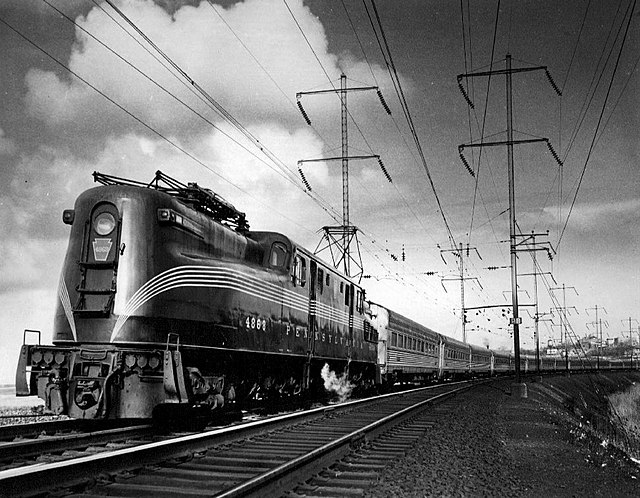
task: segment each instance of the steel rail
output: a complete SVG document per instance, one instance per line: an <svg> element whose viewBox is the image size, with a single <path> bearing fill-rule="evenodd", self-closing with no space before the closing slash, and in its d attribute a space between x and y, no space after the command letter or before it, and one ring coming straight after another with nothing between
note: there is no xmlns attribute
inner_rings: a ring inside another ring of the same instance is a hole
<svg viewBox="0 0 640 498"><path fill-rule="evenodd" d="M125 469L133 469L157 462L170 460L192 455L197 452L207 450L213 446L245 439L269 431L294 424L322 418L332 412L345 411L357 408L361 405L379 402L387 398L436 389L443 389L443 384L413 390L343 403L269 418L151 443L53 463L41 464L0 471L0 496L23 496L51 492L56 488L76 486L94 480L95 476L119 472ZM447 387L465 383L451 383Z"/></svg>
<svg viewBox="0 0 640 498"><path fill-rule="evenodd" d="M93 419L89 420L85 419L65 419L61 420L49 420L16 424L6 425L0 427L0 442L12 440L16 438L23 438L34 437L41 434L52 434L60 432L80 431L85 432L113 429L148 424L150 420L136 419L124 419L102 420ZM33 418L38 418L40 415L34 415ZM12 416L8 416L4 418L12 418Z"/></svg>
<svg viewBox="0 0 640 498"><path fill-rule="evenodd" d="M30 439L10 442L0 443L0 462L38 455L85 447L91 445L97 445L136 437L153 435L153 424L141 425L81 433L73 433L48 436L44 438Z"/></svg>
<svg viewBox="0 0 640 498"><path fill-rule="evenodd" d="M401 423L408 418L415 416L419 411L434 403L453 396L478 384L478 383L466 385L421 401L354 431L303 455L283 464L222 493L215 495L219 498L232 498L244 496L277 496L292 483L304 481L316 473L322 468L326 467L326 460L337 460L349 453L354 442L365 442L368 437L374 437L379 433Z"/></svg>

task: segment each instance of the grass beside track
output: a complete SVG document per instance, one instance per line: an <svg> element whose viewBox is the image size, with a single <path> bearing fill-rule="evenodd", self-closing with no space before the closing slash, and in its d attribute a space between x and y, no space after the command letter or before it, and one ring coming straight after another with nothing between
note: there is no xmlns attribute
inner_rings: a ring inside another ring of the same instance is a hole
<svg viewBox="0 0 640 498"><path fill-rule="evenodd" d="M637 453L640 448L640 384L633 384L626 390L622 392L609 395L608 398L612 410L617 414L618 422L635 444L633 446Z"/></svg>

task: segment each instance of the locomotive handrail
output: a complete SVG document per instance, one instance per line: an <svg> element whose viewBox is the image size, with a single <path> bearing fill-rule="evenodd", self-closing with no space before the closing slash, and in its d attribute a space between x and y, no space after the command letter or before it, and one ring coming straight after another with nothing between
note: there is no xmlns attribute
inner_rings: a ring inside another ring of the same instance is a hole
<svg viewBox="0 0 640 498"><path fill-rule="evenodd" d="M176 340L176 351L179 351L180 342L180 338L179 334L175 333L168 333L167 336L166 346L165 351L169 351L170 341L172 336L175 336Z"/></svg>
<svg viewBox="0 0 640 498"><path fill-rule="evenodd" d="M23 336L23 345L27 344L26 343L26 337L27 333L33 333L38 335L38 345L41 345L41 331L32 329L24 329Z"/></svg>

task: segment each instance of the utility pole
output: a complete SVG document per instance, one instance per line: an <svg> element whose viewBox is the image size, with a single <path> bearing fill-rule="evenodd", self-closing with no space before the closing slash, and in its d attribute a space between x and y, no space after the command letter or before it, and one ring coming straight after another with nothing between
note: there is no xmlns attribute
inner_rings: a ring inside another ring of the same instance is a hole
<svg viewBox="0 0 640 498"><path fill-rule="evenodd" d="M599 319L599 310L607 314L606 308L595 305L594 307L585 309L586 314L591 310L595 310L595 322L590 323L595 323L596 329L596 337L598 341L597 353L597 367L599 371L600 365L600 360L602 345L602 318Z"/></svg>
<svg viewBox="0 0 640 498"><path fill-rule="evenodd" d="M531 275L534 277L534 297L535 309L534 322L535 326L534 331L534 335L536 347L536 369L539 376L540 371L539 331L538 287L537 282L537 276L543 273L538 272L537 263L536 252L542 250L546 251L550 261L552 258L552 253L553 249L548 242L544 243L546 247L537 247L536 237L541 236L548 236L548 233L536 233L532 230L531 234L523 235L519 235L524 238L520 243L520 245L525 245L526 249L516 249L519 251L525 251L531 253L533 264L533 272L530 274L522 274L522 276ZM554 281L553 276L549 273Z"/></svg>
<svg viewBox="0 0 640 498"><path fill-rule="evenodd" d="M638 320L634 318L630 317L628 317L628 319L622 321L624 324L624 322L628 322L629 330L629 336L631 343L632 347L633 345L633 335L632 322L634 322L638 323ZM639 334L639 338L640 340L640 336Z"/></svg>
<svg viewBox="0 0 640 498"><path fill-rule="evenodd" d="M526 385L522 384L521 377L519 328L522 319L519 315L517 288L517 246L515 196L515 179L513 153L513 146L526 143L545 142L553 156L559 164L562 164L559 157L552 148L548 139L513 140L512 80L512 75L516 73L540 70L544 70L550 83L556 92L560 95L560 90L554 83L546 66L523 68L512 68L511 54L507 54L505 69L492 71L463 74L457 76L458 85L463 95L470 106L474 106L461 82L463 78L481 77L495 75L504 75L506 80L506 102L507 140L496 142L482 142L478 144L459 145L458 149L462 161L471 175L476 176L462 153L465 147L507 146L508 185L509 193L509 212L511 271L512 305L512 312L511 323L513 327L514 352L515 360L515 383L519 386L521 397L527 397Z"/></svg>
<svg viewBox="0 0 640 498"><path fill-rule="evenodd" d="M554 309L560 312L561 326L561 344L562 342L562 331L564 328L564 341L565 363L566 374L569 375L569 361L568 338L567 316L566 297L566 289L573 289L578 296L577 290L573 287L567 287L563 282L562 286L548 289L553 293L554 290L562 290L563 298L563 306L561 307L556 306ZM572 307L577 312L576 307Z"/></svg>
<svg viewBox="0 0 640 498"><path fill-rule="evenodd" d="M631 365L633 369L633 360L634 344L633 337L632 322L634 322L638 323L638 320L634 318L630 317L629 316L627 320L622 320L623 323L628 321L629 331L629 337L631 345ZM640 328L639 330L639 347L640 345ZM639 360L639 364L640 366L640 362Z"/></svg>
<svg viewBox="0 0 640 498"><path fill-rule="evenodd" d="M323 238L327 246L322 245L323 240L318 245L315 254L325 249L330 250L334 266L339 269L341 265L345 275L352 277L361 277L363 272L359 249L357 260L352 256L350 247L353 242L358 247L357 228L350 223L349 202L349 161L376 158L387 180L391 183L391 179L379 155L367 155L349 156L348 147L348 121L347 94L351 92L358 92L375 90L386 112L392 114L377 86L357 87L347 87L346 75L342 73L340 79L341 83L340 89L334 88L325 90L302 92L296 94L298 108L306 122L311 126L311 122L299 99L304 95L316 95L332 93L337 93L341 101L341 156L337 157L298 160L299 172L307 189L311 189L300 167L303 163L316 162L324 162L340 160L342 167L342 226L326 226L322 228L324 233ZM359 268L352 274L351 267L352 262Z"/></svg>
<svg viewBox="0 0 640 498"><path fill-rule="evenodd" d="M539 322L544 321L550 321L553 328L553 318L543 318L547 315L551 315L551 313L541 313L537 312L535 317L536 329L536 348L538 364L538 368L540 368L540 363L539 340ZM538 370L538 376L540 379L540 373Z"/></svg>
<svg viewBox="0 0 640 498"><path fill-rule="evenodd" d="M465 280L476 280L479 286L482 288L477 277L464 277L464 266L465 250L466 252L466 257L469 257L471 251L475 251L478 257L482 259L476 247L471 247L467 244L466 249L463 249L463 244L459 243L458 249L441 250L441 258L446 262L442 256L443 253L452 252L459 260L459 272L460 276L456 278L441 278L442 283L447 280L459 280L460 282L461 305L462 337L463 342L467 343L466 325L467 321L466 316L464 285Z"/></svg>

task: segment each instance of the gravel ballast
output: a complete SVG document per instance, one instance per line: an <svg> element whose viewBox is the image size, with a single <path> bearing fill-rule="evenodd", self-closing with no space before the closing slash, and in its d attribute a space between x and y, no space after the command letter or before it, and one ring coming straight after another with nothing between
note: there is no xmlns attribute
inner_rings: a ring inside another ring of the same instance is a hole
<svg viewBox="0 0 640 498"><path fill-rule="evenodd" d="M537 382L527 381L527 397L522 399L508 381L477 388L450 401L456 408L452 411L443 411L443 416L403 458L393 463L382 472L378 483L366 492L368 497L413 496L559 496L602 496L611 497L640 496L640 467L614 446L606 435L613 434L601 419L597 424L590 419L599 417L606 404L606 395L640 380L640 374L634 373L602 376L578 376L546 378Z"/></svg>

